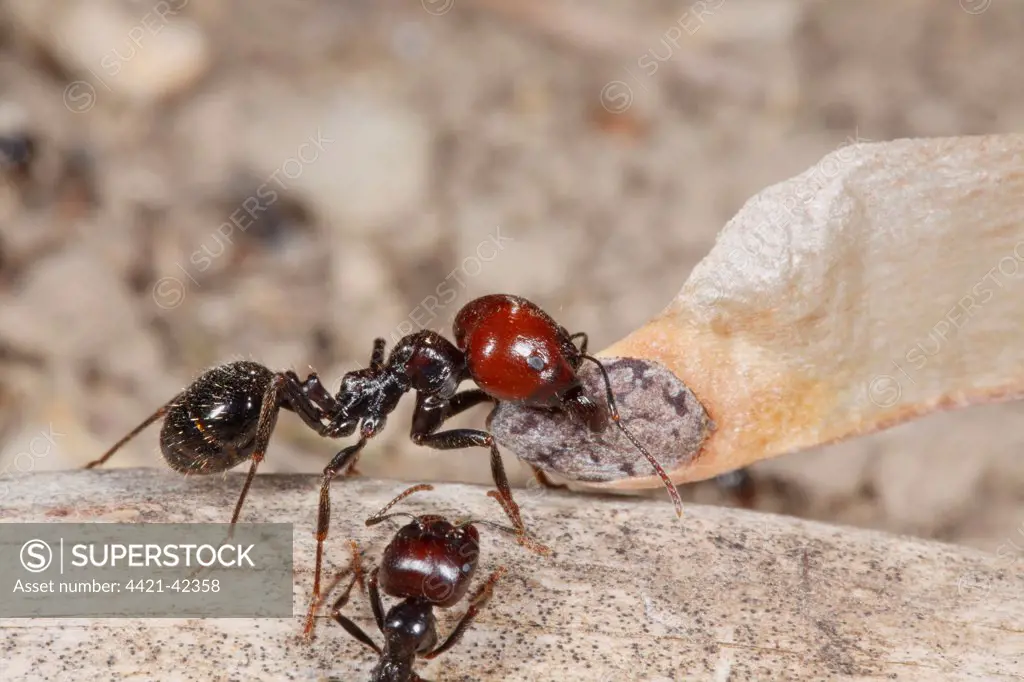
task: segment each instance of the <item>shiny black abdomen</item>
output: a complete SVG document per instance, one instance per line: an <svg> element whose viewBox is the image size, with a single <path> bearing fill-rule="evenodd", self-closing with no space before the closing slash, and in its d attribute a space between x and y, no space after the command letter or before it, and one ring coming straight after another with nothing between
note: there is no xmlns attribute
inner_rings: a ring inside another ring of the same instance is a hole
<svg viewBox="0 0 1024 682"><path fill-rule="evenodd" d="M166 461L175 470L184 473L206 474L226 471L248 459L252 453L263 395L274 376L270 370L254 362L240 361L209 370L193 383L168 411L161 432L161 448Z"/></svg>

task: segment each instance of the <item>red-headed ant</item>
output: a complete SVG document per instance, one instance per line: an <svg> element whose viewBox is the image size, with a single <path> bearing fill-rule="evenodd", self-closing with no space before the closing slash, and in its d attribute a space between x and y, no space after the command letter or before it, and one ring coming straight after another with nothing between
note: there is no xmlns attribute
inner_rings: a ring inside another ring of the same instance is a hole
<svg viewBox="0 0 1024 682"><path fill-rule="evenodd" d="M456 644L492 595L494 585L505 571L503 567L494 571L486 581L469 596L469 607L447 638L440 645L433 608L452 608L466 597L479 561L479 533L474 524L485 524L515 535L516 530L482 521L464 521L454 524L438 514L415 516L404 512L386 513L397 503L417 491L434 489L429 485L416 485L404 491L365 523L368 527L398 516L410 517L411 521L399 529L384 551L381 562L371 574L368 589L371 607L377 627L384 636L384 648L379 647L362 628L340 612L347 603L353 586L362 579L358 550L353 552L353 578L331 608L330 616L357 640L375 651L380 659L371 674L370 682L425 682L412 670L416 658L432 659L449 650ZM381 589L387 595L403 600L385 613L380 594ZM318 604L309 611L311 623Z"/></svg>
<svg viewBox="0 0 1024 682"><path fill-rule="evenodd" d="M458 312L453 328L457 346L432 330L419 331L401 338L385 360L385 339L375 339L369 367L344 374L337 395L331 395L314 372L303 381L292 371L276 372L252 361L239 361L211 369L85 468L101 465L145 427L164 417L159 443L169 466L182 473L201 474L223 472L249 459L252 463L230 521L237 523L246 496L265 453L281 407L294 412L322 437L337 438L359 433L359 441L339 451L323 471L318 510L316 561L312 602L319 602L323 548L330 522L329 484L337 475L350 472L367 441L381 431L403 395L412 390L417 396L410 437L416 444L442 450L488 447L496 498L511 521L520 543L541 554L550 551L527 535L493 436L487 431L472 429L439 430L446 420L480 403L505 401L565 411L595 431L603 431L610 418L647 459L664 482L680 516L682 507L678 492L659 463L621 423L607 374L601 362L587 353L587 334L571 334L533 303L511 295L489 295L471 301ZM585 359L598 365L605 380L609 412L585 394L576 372ZM479 388L457 391L464 380L473 380Z"/></svg>

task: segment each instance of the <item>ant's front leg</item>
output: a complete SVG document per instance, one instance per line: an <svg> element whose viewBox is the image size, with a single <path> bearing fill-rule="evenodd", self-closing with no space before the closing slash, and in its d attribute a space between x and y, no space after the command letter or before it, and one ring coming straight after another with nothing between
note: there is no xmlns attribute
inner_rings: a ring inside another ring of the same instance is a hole
<svg viewBox="0 0 1024 682"><path fill-rule="evenodd" d="M581 355L587 354L589 340L588 336L586 332L579 332L571 335L569 340L575 341L578 337L581 341L579 347L579 351Z"/></svg>
<svg viewBox="0 0 1024 682"><path fill-rule="evenodd" d="M485 583L476 590L469 598L469 608L443 643L421 657L425 659L432 659L449 650L459 641L476 616L486 605L492 597L494 586L505 572L505 568L501 567L492 573Z"/></svg>
<svg viewBox="0 0 1024 682"><path fill-rule="evenodd" d="M496 496L516 532L519 543L540 554L546 554L551 551L528 536L519 509L512 496L511 489L495 439L489 432L472 429L454 429L441 432L437 431L447 419L473 406L493 399L481 390L476 389L460 393L447 400L436 396L426 396L421 393L417 394L417 400L410 437L415 444L442 450L458 449L477 446L489 448L492 475L497 489Z"/></svg>
<svg viewBox="0 0 1024 682"><path fill-rule="evenodd" d="M288 378L287 395L282 406L294 412L302 419L304 423L323 437L332 436L330 426L323 423L335 405L335 399L323 385L317 373L313 372L309 374L305 380L300 380L299 376L293 371L289 370L284 374Z"/></svg>
<svg viewBox="0 0 1024 682"><path fill-rule="evenodd" d="M367 635L365 631L352 621L341 613L341 609L346 605L349 599L351 591L356 582L355 576L333 605L331 611L331 617L345 629L350 635L363 644L372 649L379 655L382 653L381 648Z"/></svg>

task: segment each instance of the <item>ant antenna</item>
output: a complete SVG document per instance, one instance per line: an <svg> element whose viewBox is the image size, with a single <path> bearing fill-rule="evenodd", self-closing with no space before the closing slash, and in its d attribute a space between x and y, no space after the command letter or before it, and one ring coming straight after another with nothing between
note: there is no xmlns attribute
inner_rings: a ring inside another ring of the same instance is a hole
<svg viewBox="0 0 1024 682"><path fill-rule="evenodd" d="M513 528L489 521L471 517L464 520L460 520L454 524L455 527L460 529L470 525L482 525L518 537L518 533Z"/></svg>
<svg viewBox="0 0 1024 682"><path fill-rule="evenodd" d="M418 517L412 514L405 512L397 512L390 514L386 514L390 509L403 500L417 492L434 490L433 486L429 484L418 484L407 489L398 495L375 514L365 521L365 525L368 527L375 525L392 518L403 516L416 520Z"/></svg>
<svg viewBox="0 0 1024 682"><path fill-rule="evenodd" d="M602 374L606 388L606 393L612 420L620 430L647 459L663 482L673 502L677 516L681 518L683 514L682 502L676 486L671 480L658 460L644 448L636 438L622 423L613 394L609 376L604 366L597 358L585 353L581 353L583 358L596 364Z"/></svg>

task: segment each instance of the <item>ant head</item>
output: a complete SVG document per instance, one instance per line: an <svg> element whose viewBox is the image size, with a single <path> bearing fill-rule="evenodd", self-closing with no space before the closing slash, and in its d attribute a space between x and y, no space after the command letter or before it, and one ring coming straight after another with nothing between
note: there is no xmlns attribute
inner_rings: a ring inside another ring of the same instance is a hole
<svg viewBox="0 0 1024 682"><path fill-rule="evenodd" d="M479 533L474 525L456 526L441 516L422 516L401 528L384 551L379 576L381 588L393 597L421 599L440 607L451 607L464 597L475 574L479 558Z"/></svg>
<svg viewBox="0 0 1024 682"><path fill-rule="evenodd" d="M490 395L501 401L517 402L539 407L562 407L565 394L580 386L576 371L582 359L568 332L534 304L522 298L508 295L490 295L473 300L461 309L454 322L453 331L458 347L465 353L468 372L475 383Z"/></svg>
<svg viewBox="0 0 1024 682"><path fill-rule="evenodd" d="M571 419L587 426L589 430L595 433L602 433L609 426L609 413L605 406L596 402L584 393L583 385L576 385L562 396L562 407L569 415Z"/></svg>

